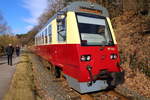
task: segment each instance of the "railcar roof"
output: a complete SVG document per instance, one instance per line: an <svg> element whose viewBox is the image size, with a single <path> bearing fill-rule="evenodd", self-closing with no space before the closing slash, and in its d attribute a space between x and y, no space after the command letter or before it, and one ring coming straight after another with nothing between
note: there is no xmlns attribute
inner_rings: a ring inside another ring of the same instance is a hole
<svg viewBox="0 0 150 100"><path fill-rule="evenodd" d="M79 1L75 1L77 2L70 3L70 5L69 5L63 9L57 12L54 16L50 18L46 24L44 26L39 32L43 29L45 28L45 26L46 26L53 20L58 16L56 15L58 15L63 12L64 13L70 11L79 12L83 12L81 11L80 11L80 7L82 7L96 10L101 11L101 14L99 15L108 17L109 15L109 14L106 8L102 6L95 3L87 2ZM85 11L84 13L86 13Z"/></svg>
<svg viewBox="0 0 150 100"><path fill-rule="evenodd" d="M107 9L103 7L102 6L95 3L88 2L78 1L76 2L74 2L72 3L62 10L63 11L67 12L68 11L81 12L79 8L81 7L88 8L95 10L97 10L102 11L101 16L109 16Z"/></svg>

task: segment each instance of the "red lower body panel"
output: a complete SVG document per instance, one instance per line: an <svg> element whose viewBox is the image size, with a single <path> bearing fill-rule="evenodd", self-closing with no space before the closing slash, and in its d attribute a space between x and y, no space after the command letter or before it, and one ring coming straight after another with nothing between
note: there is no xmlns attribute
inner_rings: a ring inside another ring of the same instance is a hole
<svg viewBox="0 0 150 100"><path fill-rule="evenodd" d="M119 55L118 57L118 58L114 60L110 59L110 55L115 53L116 54L118 55L117 45L104 47L96 46L80 46L80 44L49 44L51 45L46 45L36 46L35 48L35 52L42 57L50 62L54 65L62 68L64 73L65 74L71 77L76 79L80 82L85 82L90 81L89 74L87 67L88 65L92 66L92 74L93 76L99 74L100 70L106 69L107 70L110 72L119 72L120 70L120 69L117 65L120 61ZM83 55L91 55L91 60L89 61L81 62L80 60L80 56Z"/></svg>

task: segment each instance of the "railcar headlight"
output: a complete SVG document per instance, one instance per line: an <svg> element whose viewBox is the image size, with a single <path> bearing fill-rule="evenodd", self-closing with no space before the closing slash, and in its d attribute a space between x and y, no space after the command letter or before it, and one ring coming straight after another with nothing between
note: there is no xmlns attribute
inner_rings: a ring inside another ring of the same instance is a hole
<svg viewBox="0 0 150 100"><path fill-rule="evenodd" d="M91 59L91 55L82 55L80 59L82 61L90 61Z"/></svg>
<svg viewBox="0 0 150 100"><path fill-rule="evenodd" d="M110 59L117 59L117 54L111 54L110 57Z"/></svg>
<svg viewBox="0 0 150 100"><path fill-rule="evenodd" d="M88 62L89 61L91 60L91 56L87 56L86 58Z"/></svg>
<svg viewBox="0 0 150 100"><path fill-rule="evenodd" d="M81 58L81 61L86 61L86 57L85 56L81 56L80 60Z"/></svg>

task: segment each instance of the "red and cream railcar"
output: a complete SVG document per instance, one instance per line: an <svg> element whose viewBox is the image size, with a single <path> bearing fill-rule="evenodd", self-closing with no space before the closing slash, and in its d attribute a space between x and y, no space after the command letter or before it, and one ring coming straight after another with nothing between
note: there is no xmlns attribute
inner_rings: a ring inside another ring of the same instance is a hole
<svg viewBox="0 0 150 100"><path fill-rule="evenodd" d="M35 37L35 52L43 58L47 60L52 63L55 67L56 72L56 76L59 77L60 73L60 69L64 73L70 86L74 89L81 93L93 92L105 89L111 86L115 86L123 82L124 74L119 65L120 61L117 44L111 24L107 10L103 7L99 5L91 3L85 2L74 2L59 12L51 18L43 28L39 31Z"/></svg>

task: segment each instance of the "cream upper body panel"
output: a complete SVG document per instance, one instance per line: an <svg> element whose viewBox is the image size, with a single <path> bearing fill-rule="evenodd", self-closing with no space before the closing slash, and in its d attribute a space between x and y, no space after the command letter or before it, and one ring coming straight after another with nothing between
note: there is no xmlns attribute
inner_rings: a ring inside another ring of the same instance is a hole
<svg viewBox="0 0 150 100"><path fill-rule="evenodd" d="M85 13L83 12L88 11L90 12L90 10L96 11L100 11L101 12L101 16L105 16L107 19L110 29L114 42L116 45L116 41L115 37L111 24L109 17L106 16L109 16L107 9L103 7L100 5L93 3L92 4L88 2L74 2L72 3L65 8L60 11L60 12L58 11L53 17L49 19L47 23L44 25L43 29L39 31L38 36L37 34L35 44L41 45L58 44L80 44L81 42L78 26L78 25L75 12L81 12ZM58 16L62 13L65 15L67 15L66 18L66 36L65 40L61 42L58 38L60 35L58 35L58 31L57 27L60 28L56 25L58 24L57 21ZM43 39L42 35L43 37L43 31L46 29L48 29L48 25L51 24L52 28L52 35L50 38L47 34L47 38L46 35ZM44 42L48 40L47 39L48 39L49 42ZM91 7L92 7L92 9L88 9ZM53 40L49 41L51 39ZM45 38L46 37L46 39Z"/></svg>
<svg viewBox="0 0 150 100"><path fill-rule="evenodd" d="M57 37L57 22L55 18L51 23L52 27L52 40L51 44L58 44Z"/></svg>
<svg viewBox="0 0 150 100"><path fill-rule="evenodd" d="M67 34L67 44L80 44L80 37L78 28L77 21L76 17L75 12L68 12L67 15L67 32L66 30Z"/></svg>
<svg viewBox="0 0 150 100"><path fill-rule="evenodd" d="M66 26L65 24L66 28L66 40L62 42L59 41L58 43L58 33L57 26L58 28L57 23L58 25L57 20L56 18L51 21L50 23L52 28L51 27L52 31L51 29L52 35L52 39L51 43L46 43L49 44L81 44L80 34L79 32L78 25L75 12L71 11L67 12L67 13L65 21L66 19ZM114 32L112 27L111 22L109 18L110 17L106 17L106 19L108 23L110 31L111 32L114 44L117 44ZM48 37L48 41L50 37L46 36ZM45 37L44 40L45 42Z"/></svg>
<svg viewBox="0 0 150 100"><path fill-rule="evenodd" d="M115 44L117 44L114 32L112 26L111 22L109 17L106 17L108 23L112 36L114 43Z"/></svg>

